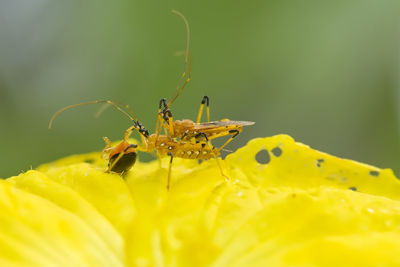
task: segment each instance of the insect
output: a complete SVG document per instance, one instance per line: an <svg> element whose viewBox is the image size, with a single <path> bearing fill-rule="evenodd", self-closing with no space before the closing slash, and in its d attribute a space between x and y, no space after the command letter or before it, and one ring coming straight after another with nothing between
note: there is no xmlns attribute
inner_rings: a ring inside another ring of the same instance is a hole
<svg viewBox="0 0 400 267"><path fill-rule="evenodd" d="M131 144L125 139L120 143L117 146L113 147L109 138L103 137L104 141L106 142L106 146L103 151L104 154L108 155L108 168L106 172L114 172L123 175L132 168L136 161L137 155L135 148L137 148L137 144Z"/></svg>
<svg viewBox="0 0 400 267"><path fill-rule="evenodd" d="M105 137L106 147L103 151L107 157L108 163L107 172L114 172L122 174L126 173L134 164L136 160L136 150L144 152L149 152L156 151L160 157L170 156L170 160L168 172L167 190L170 186L172 161L174 157L189 159L204 159L217 158L223 148L235 137L241 132L244 126L255 124L253 122L225 120L210 122L209 109L209 98L204 96L199 109L196 123L191 120L178 120L174 121L170 107L183 90L191 78L191 60L189 56L189 49L190 31L188 23L185 17L177 11L172 11L181 17L185 23L187 32L187 38L185 62L185 69L179 81L172 100L168 102L166 99L160 99L155 133L150 135L149 133L140 122L128 105L124 106L118 103L107 100L99 100L71 105L63 108L59 110L54 114L49 123L49 128L51 128L54 120L58 115L68 109L74 108L79 106L104 103L109 105L126 115L134 124L125 131L123 141L113 148L109 139ZM227 135L232 135L220 148L213 147L210 140ZM137 130L140 135L142 141L140 146L130 144L128 140L133 131ZM204 123L200 123L200 119L205 105L206 104L208 122ZM222 175L227 178L224 174L220 165L217 160ZM165 134L160 134L164 128ZM126 108L130 113L123 109Z"/></svg>
<svg viewBox="0 0 400 267"><path fill-rule="evenodd" d="M103 101L94 101L76 104L64 107L55 113L51 119L48 127L51 128L55 119L58 115L66 110L80 106L103 103L108 104L124 114L133 122L133 126L129 127L125 132L123 140L117 146L112 147L109 139L105 136L106 147L103 151L108 154L108 160L109 160L107 172L114 172L124 174L132 167L136 160L136 150L144 152L149 152L156 151L160 157L170 156L170 160L168 173L167 188L169 190L170 186L172 161L174 157L189 159L206 159L215 158L219 155L222 148L215 148L205 141L191 142L181 140L177 140L167 135L155 134L150 135L148 131L139 121L130 108L129 110L132 114L128 114L119 104L108 100ZM133 131L137 131L141 137L141 145L130 144L128 140Z"/></svg>
<svg viewBox="0 0 400 267"><path fill-rule="evenodd" d="M114 172L123 175L132 168L135 163L137 158L137 154L135 148L137 148L137 144L131 144L127 141L129 136L123 139L117 146L113 147L109 138L103 137L104 141L106 142L106 146L103 150L103 156L107 159L108 163L108 167L106 172ZM76 104L70 105L63 108L57 111L52 117L47 128L51 129L53 124L54 120L58 115L66 110L80 106L103 103L110 105L130 118L132 117L117 104L111 101L106 100L102 101L94 101Z"/></svg>

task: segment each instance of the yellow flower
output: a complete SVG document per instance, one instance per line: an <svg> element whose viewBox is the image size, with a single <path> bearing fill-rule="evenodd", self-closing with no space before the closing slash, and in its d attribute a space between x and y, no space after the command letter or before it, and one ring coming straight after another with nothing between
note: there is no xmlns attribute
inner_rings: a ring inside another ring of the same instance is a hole
<svg viewBox="0 0 400 267"><path fill-rule="evenodd" d="M222 161L224 171L232 180L226 183L214 159L199 164L192 160L174 160L171 190L166 190L168 158L159 168L159 161L147 163L138 162L123 180L118 174L104 174L105 164L100 158L100 153L72 156L46 165L0 182L0 266L236 266L400 266L400 183L389 169L383 170L349 160L340 159L312 149L284 135L255 139Z"/></svg>

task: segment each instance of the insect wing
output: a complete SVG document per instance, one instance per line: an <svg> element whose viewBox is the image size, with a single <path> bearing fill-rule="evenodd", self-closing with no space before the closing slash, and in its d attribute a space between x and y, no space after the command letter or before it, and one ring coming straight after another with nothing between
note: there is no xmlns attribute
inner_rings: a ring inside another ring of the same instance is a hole
<svg viewBox="0 0 400 267"><path fill-rule="evenodd" d="M224 120L222 121L217 121L201 123L195 123L193 127L193 130L197 130L199 131L203 130L219 128L219 127L234 126L247 126L255 124L255 122L245 121L238 121Z"/></svg>

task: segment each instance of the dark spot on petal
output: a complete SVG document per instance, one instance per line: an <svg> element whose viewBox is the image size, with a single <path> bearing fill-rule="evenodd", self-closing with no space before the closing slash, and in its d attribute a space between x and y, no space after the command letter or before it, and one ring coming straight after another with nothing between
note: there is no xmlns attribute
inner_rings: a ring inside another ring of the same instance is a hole
<svg viewBox="0 0 400 267"><path fill-rule="evenodd" d="M276 147L271 150L271 151L274 155L274 156L278 157L282 154L282 150L278 147Z"/></svg>
<svg viewBox="0 0 400 267"><path fill-rule="evenodd" d="M375 177L379 176L379 172L377 171L371 171L368 173L372 176L376 176Z"/></svg>
<svg viewBox="0 0 400 267"><path fill-rule="evenodd" d="M256 155L255 158L258 163L263 164L268 164L270 161L270 157L269 152L265 149L260 150Z"/></svg>
<svg viewBox="0 0 400 267"><path fill-rule="evenodd" d="M357 188L355 187L349 187L349 189L353 191L357 191Z"/></svg>
<svg viewBox="0 0 400 267"><path fill-rule="evenodd" d="M88 159L84 160L85 163L92 164L94 163L94 159Z"/></svg>
<svg viewBox="0 0 400 267"><path fill-rule="evenodd" d="M321 167L321 162L322 164L325 160L321 158L322 159L317 159L317 164L316 162L317 167L321 168L319 167Z"/></svg>

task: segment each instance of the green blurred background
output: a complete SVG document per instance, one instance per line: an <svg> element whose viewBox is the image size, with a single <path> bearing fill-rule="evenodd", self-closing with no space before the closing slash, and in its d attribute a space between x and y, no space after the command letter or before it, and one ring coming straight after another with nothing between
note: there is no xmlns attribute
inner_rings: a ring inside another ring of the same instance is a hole
<svg viewBox="0 0 400 267"><path fill-rule="evenodd" d="M182 20L171 12L171 8L181 11L189 20L192 33L191 48L193 59L192 81L171 108L176 118L195 118L202 96L208 94L211 100L211 116L213 120L225 118L255 121L255 125L247 128L228 148L234 150L253 138L285 133L318 150L385 168L391 168L400 176L400 113L399 68L400 0L288 1L84 1L2 0L0 4L0 177L7 177L67 155L101 150L104 146L102 135L121 140L124 131L130 124L127 118L109 108L98 120L92 116L99 107L89 106L75 109L60 115L50 132L47 128L48 120L56 110L66 105L98 99L107 99L129 103L146 127L153 132L159 98L171 97L183 68L184 58L174 54L185 49L186 32Z"/></svg>

